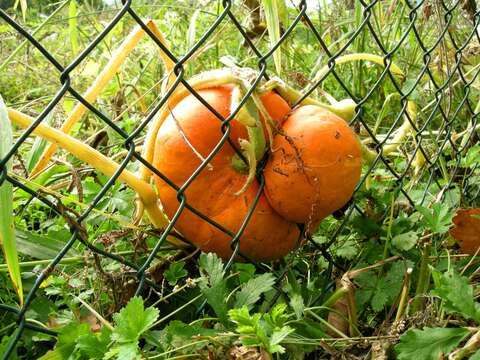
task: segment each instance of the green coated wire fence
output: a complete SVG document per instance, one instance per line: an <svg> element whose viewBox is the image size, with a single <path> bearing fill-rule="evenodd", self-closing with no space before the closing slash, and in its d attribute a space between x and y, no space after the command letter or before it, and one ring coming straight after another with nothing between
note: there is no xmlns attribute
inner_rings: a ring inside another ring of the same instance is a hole
<svg viewBox="0 0 480 360"><path fill-rule="evenodd" d="M252 204L241 229L236 232L224 228L191 206L185 196L185 191L216 154L214 150L180 188L144 158L136 148L143 138L147 127L178 86L182 85L202 101L200 96L189 83L189 78L201 65L192 68L198 54L208 48L209 56L228 55L232 49L222 48L219 39L226 26L236 37L235 46L249 56L245 59L223 58L240 66L246 65L256 70L246 95L228 118L218 118L225 135L217 146L229 142L230 123L255 89L276 74L303 93L293 106L300 104L307 96L329 92L353 99L357 105L354 116L350 123L370 151L371 161L363 167L362 178L350 202L336 216L335 228L323 242L313 241L310 235L303 232L299 241L307 244L298 248L282 262L278 272L277 285L282 281L295 256L300 256L306 248L327 259L324 287L317 292L320 300L333 285L332 271L346 268L345 262L332 255L330 249L345 233L353 218L369 211L375 198L367 199L358 195L371 185L372 178L382 179L394 206L415 207L456 194L456 201L471 206L478 202L480 187L468 181L479 165L467 168L461 163L468 149L478 142L479 114L480 13L474 1L412 0L386 2L378 0L352 2L351 12L353 27L318 18L318 8L309 9L310 2L300 1L291 6L277 43L259 42L258 38L269 39L267 30L259 25L263 36L243 20L252 12L243 2L226 0L218 4L218 14L209 14L210 21L205 32L195 38L184 53L176 56L161 42L135 8L136 1L130 0L111 10L108 22L73 60L67 62L43 45L44 41L11 17L6 11L0 10L0 26L8 27L15 35L18 46L25 41L29 50L40 53L43 61L50 63L56 84L55 94L0 161L0 184L7 182L28 195L29 199L22 207L27 208L35 201L40 201L53 217L66 217L71 236L57 254L37 275L34 284L29 288L22 307L0 304L0 312L14 313L18 323L3 359L7 359L26 330L54 335L54 331L28 321L26 315L41 285L72 248L82 243L88 253L100 259L108 258L134 274L137 295L149 288L160 289L149 271L155 258L163 251L168 236L174 232L175 222L183 211L189 210L227 234L231 239L232 254L227 264L227 269L239 253L242 232L257 204L259 195ZM86 107L90 116L94 117L118 138L125 150L121 165L86 204L81 215L70 210L71 204L55 198L7 170L6 163L22 156L20 150L38 125L48 121L57 106L66 98L73 99ZM114 121L116 114L106 112L99 105L81 95L75 78L78 68L84 65L115 28L127 21L141 27L147 33L149 46L160 48L174 64L173 71L177 79L143 116L140 122L125 130ZM133 163L142 163L176 190L179 208L166 229L156 233L156 242L144 262L113 253L89 241L85 225L115 184L123 170ZM381 66L360 62L343 66L337 59L348 54L362 52L367 48L382 59ZM265 189L261 167L256 174L259 184L258 195ZM382 21L394 23L390 35L382 28ZM277 54L282 54L284 69L278 74ZM409 134L401 138L402 144L394 144L396 137L406 128ZM406 75L402 78L394 71L393 63L397 64ZM312 76L326 63L327 69L318 77ZM2 53L3 60L9 57L14 48ZM200 300L196 309L201 312L206 304ZM8 67L1 70L0 77L7 78ZM390 214L392 207L382 209L383 215ZM163 23L171 20L159 18L154 22ZM328 6L351 6L347 2ZM415 117L410 107L415 102ZM265 264L255 263L261 270ZM314 69L302 67L303 62ZM278 297L283 290L277 286ZM245 256L244 261L254 261Z"/></svg>

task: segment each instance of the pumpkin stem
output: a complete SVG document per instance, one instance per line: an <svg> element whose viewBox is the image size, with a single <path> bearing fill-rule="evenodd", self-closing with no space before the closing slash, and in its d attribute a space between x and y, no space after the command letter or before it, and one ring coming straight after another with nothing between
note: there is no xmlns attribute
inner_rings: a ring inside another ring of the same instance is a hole
<svg viewBox="0 0 480 360"><path fill-rule="evenodd" d="M308 96L303 99L300 103L302 105L315 105L328 110L344 119L344 120L349 121L355 116L356 103L351 99L346 99L339 101L337 101L332 98L329 99L333 104L327 104L319 101ZM287 85L280 78L273 78L264 85L261 90L262 92L275 89L290 105L297 103L303 96L301 92Z"/></svg>

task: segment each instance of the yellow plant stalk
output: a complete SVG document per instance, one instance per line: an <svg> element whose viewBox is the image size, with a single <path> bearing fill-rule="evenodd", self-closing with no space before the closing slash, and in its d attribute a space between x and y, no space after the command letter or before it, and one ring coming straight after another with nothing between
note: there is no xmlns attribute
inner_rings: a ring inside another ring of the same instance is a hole
<svg viewBox="0 0 480 360"><path fill-rule="evenodd" d="M33 133L68 151L76 157L92 166L108 176L112 176L118 170L119 165L115 162L81 141L45 124L39 124ZM155 192L151 185L139 179L132 173L125 168L120 174L118 179L132 188L140 197L145 207L146 212L154 227L159 228L164 228L168 225L168 221L158 205L158 200ZM15 110L9 109L8 114L12 122L24 128L28 127L33 123L34 119L22 113Z"/></svg>
<svg viewBox="0 0 480 360"><path fill-rule="evenodd" d="M143 37L145 33L141 27L136 27L129 35L114 53L112 57L105 67L93 83L87 90L83 96L89 103L94 102L108 83L114 76L124 62L126 58ZM87 110L87 109L82 103L78 103L61 126L60 131L68 134L75 125ZM38 162L32 170L31 175L33 177L42 171L47 165L57 148L56 144L52 143L44 152ZM164 42L164 39L160 31L152 20L148 20L145 25L158 37L160 41ZM165 64L172 64L172 62L163 52L159 52Z"/></svg>

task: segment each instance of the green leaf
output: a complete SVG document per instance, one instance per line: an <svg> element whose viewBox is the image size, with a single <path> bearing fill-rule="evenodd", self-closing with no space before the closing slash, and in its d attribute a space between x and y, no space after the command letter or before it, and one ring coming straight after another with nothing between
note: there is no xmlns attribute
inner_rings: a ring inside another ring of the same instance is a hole
<svg viewBox="0 0 480 360"><path fill-rule="evenodd" d="M353 259L358 253L358 248L356 243L352 240L346 240L336 251L337 255L346 259Z"/></svg>
<svg viewBox="0 0 480 360"><path fill-rule="evenodd" d="M111 350L105 355L104 359L110 359L114 358L117 360L138 360L142 359L139 349L137 344L133 342L126 343L120 344L111 348Z"/></svg>
<svg viewBox="0 0 480 360"><path fill-rule="evenodd" d="M65 245L65 242L49 236L36 234L26 231L20 229L16 229L15 234L16 232L17 250L22 254L27 255L40 260L45 260L52 259L62 250ZM74 249L70 249L68 253L69 256L73 256L78 255L78 252Z"/></svg>
<svg viewBox="0 0 480 360"><path fill-rule="evenodd" d="M280 30L281 12L285 7L282 0L262 0L262 3L268 30L271 49L279 42L280 38ZM274 51L273 56L274 62L277 74L280 76L282 71L282 51L281 46Z"/></svg>
<svg viewBox="0 0 480 360"><path fill-rule="evenodd" d="M418 240L418 236L416 232L414 231L410 231L405 233L397 235L392 238L392 243L396 248L400 250L407 251L414 247L416 244Z"/></svg>
<svg viewBox="0 0 480 360"><path fill-rule="evenodd" d="M471 360L480 360L480 350L478 350L468 359Z"/></svg>
<svg viewBox="0 0 480 360"><path fill-rule="evenodd" d="M55 349L48 352L38 360L67 360L73 352L75 348L77 339L82 336L89 334L89 328L88 324L84 323L71 322L67 325L59 330L58 340L55 346Z"/></svg>
<svg viewBox="0 0 480 360"><path fill-rule="evenodd" d="M294 311L297 319L301 319L302 316L304 311L304 300L300 293L294 293L290 298L290 305Z"/></svg>
<svg viewBox="0 0 480 360"><path fill-rule="evenodd" d="M11 281L19 298L20 305L23 305L23 289L15 235L13 209L13 186L6 179L0 186L0 244L3 250ZM12 146L13 142L12 130L6 107L0 95L0 159L3 159ZM5 171L11 170L11 160L5 165Z"/></svg>
<svg viewBox="0 0 480 360"><path fill-rule="evenodd" d="M200 270L206 274L210 285L213 286L223 281L224 273L222 260L214 253L207 253L209 254L201 253L199 261Z"/></svg>
<svg viewBox="0 0 480 360"><path fill-rule="evenodd" d="M78 337L76 344L76 349L82 354L90 359L102 359L104 355L108 352L110 340L111 332L107 327L103 327L101 332L98 334L91 333Z"/></svg>
<svg viewBox="0 0 480 360"><path fill-rule="evenodd" d="M176 262L171 264L164 274L165 279L167 280L169 284L173 286L177 284L178 280L188 275L188 273L184 268L185 264L186 263L182 261L180 262Z"/></svg>
<svg viewBox="0 0 480 360"><path fill-rule="evenodd" d="M70 0L69 7L69 35L73 54L77 54L79 45L78 44L78 28L76 10L76 5L75 0Z"/></svg>
<svg viewBox="0 0 480 360"><path fill-rule="evenodd" d="M247 283L243 284L240 291L236 293L236 299L234 307L239 308L243 306L249 307L259 300L261 295L266 292L271 290L275 282L275 277L270 273L266 273L249 280Z"/></svg>
<svg viewBox="0 0 480 360"><path fill-rule="evenodd" d="M413 359L418 360L438 360L441 354L446 355L456 348L456 347L470 332L464 328L429 328L427 327L422 330L414 329L415 330L410 330L401 336L399 344L395 346L398 360L409 360Z"/></svg>
<svg viewBox="0 0 480 360"><path fill-rule="evenodd" d="M453 214L444 204L440 203L434 203L431 210L427 208L420 206L415 207L423 216L421 223L421 225L428 229L432 232L436 234L442 234L447 232L451 226Z"/></svg>
<svg viewBox="0 0 480 360"><path fill-rule="evenodd" d="M43 153L48 143L48 141L40 137L35 137L33 144L28 153L26 157L26 162L25 166L29 172L32 170L39 160ZM44 124L51 125L53 118L53 112L49 112L43 121Z"/></svg>
<svg viewBox="0 0 480 360"><path fill-rule="evenodd" d="M458 274L451 269L447 272L442 274L437 273L438 283L435 289L431 291L431 294L440 297L443 301L443 307L447 313L455 313L460 314L467 319L472 319L480 323L480 304L475 301L473 287L470 285L467 277Z"/></svg>
<svg viewBox="0 0 480 360"><path fill-rule="evenodd" d="M235 263L234 266L235 272L239 273L238 278L239 276L239 283L244 283L253 278L255 274L256 269L254 265L253 264L245 263Z"/></svg>
<svg viewBox="0 0 480 360"><path fill-rule="evenodd" d="M115 322L115 327L112 334L112 340L121 343L134 342L136 343L141 335L156 321L159 315L158 309L151 307L144 309L143 299L138 297L133 297L123 309L119 313L112 315Z"/></svg>
<svg viewBox="0 0 480 360"><path fill-rule="evenodd" d="M278 330L274 331L271 336L269 342L268 351L273 354L274 353L283 353L285 352L285 348L280 345L279 345L290 333L294 332L294 329L290 327L286 326L284 326Z"/></svg>
<svg viewBox="0 0 480 360"><path fill-rule="evenodd" d="M282 303L274 306L275 307L271 310L270 314L264 314L264 318L267 323L273 328L277 328L282 327L284 323L288 320L288 315L286 314L287 306L287 305Z"/></svg>
<svg viewBox="0 0 480 360"><path fill-rule="evenodd" d="M199 284L199 287L203 295L206 297L207 301L221 321L225 324L227 323L227 317L228 307L225 300L227 297L227 291L226 280L223 278L224 274L222 261L217 255L212 253L206 254L202 253L199 260L200 270L202 274Z"/></svg>

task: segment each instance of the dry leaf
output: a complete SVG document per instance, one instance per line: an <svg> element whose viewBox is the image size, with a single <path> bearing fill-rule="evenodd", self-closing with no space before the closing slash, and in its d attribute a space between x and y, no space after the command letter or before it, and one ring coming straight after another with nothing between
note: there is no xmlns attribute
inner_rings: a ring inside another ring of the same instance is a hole
<svg viewBox="0 0 480 360"><path fill-rule="evenodd" d="M462 253L473 255L477 252L478 247L480 247L480 208L473 208L471 209L459 209L456 215L453 219L453 224L455 225L450 231L451 236L458 242Z"/></svg>

